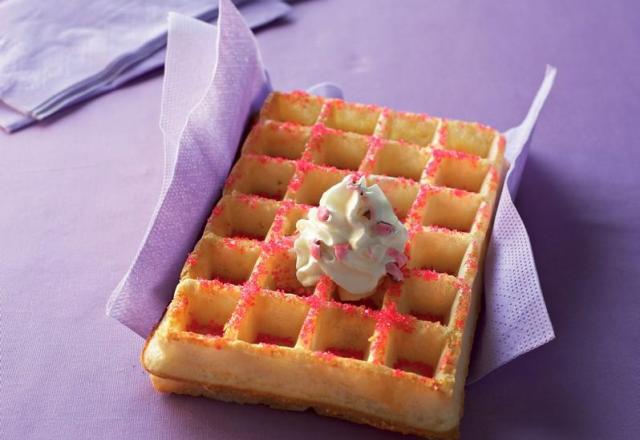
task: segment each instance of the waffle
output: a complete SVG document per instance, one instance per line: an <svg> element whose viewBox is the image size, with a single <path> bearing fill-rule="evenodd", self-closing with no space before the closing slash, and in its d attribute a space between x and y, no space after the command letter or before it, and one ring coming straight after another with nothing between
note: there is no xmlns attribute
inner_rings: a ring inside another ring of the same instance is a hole
<svg viewBox="0 0 640 440"><path fill-rule="evenodd" d="M187 258L171 304L145 346L141 359L158 391L197 395L244 403L261 403L280 408L299 410L312 408L317 412L379 427L434 438L457 438L462 409L465 380L481 292L481 267L503 168L504 138L496 131L480 124L454 121L314 96L302 92L282 93L270 94L243 146L239 158L193 252ZM304 218L326 190L350 174L364 176L369 184L378 184L409 233L403 282L384 277L372 296L353 302L340 301L340 288L324 275L315 286L305 287L296 279L296 256L292 249L298 220Z"/></svg>

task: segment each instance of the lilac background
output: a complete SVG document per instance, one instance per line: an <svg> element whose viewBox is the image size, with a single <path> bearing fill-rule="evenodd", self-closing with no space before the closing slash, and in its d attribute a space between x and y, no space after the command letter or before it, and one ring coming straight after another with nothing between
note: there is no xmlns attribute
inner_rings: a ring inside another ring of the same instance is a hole
<svg viewBox="0 0 640 440"><path fill-rule="evenodd" d="M297 2L289 19L257 35L275 88L301 88L328 79L343 85L348 99L466 119L477 119L502 129L519 123L548 63L558 66L559 76L539 120L517 203L530 235L557 340L518 359L468 389L462 429L464 439L638 438L640 434L640 283L637 274L640 263L640 195L638 123L640 112L640 10L635 2L558 1L506 2L425 1L385 2L320 0ZM0 134L0 431L1 438L331 438L397 438L394 434L316 416L181 397L155 395L137 360L143 340L104 314L104 304L134 255L159 194L163 168L162 141L158 125L161 78L156 76L86 104L56 121L10 136Z"/></svg>

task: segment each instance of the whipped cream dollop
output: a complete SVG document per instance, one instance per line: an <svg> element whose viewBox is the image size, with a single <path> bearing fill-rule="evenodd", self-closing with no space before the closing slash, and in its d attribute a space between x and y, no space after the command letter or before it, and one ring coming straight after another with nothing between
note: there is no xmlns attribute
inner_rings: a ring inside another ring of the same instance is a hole
<svg viewBox="0 0 640 440"><path fill-rule="evenodd" d="M396 281L402 280L401 268L406 262L404 249L408 234L403 224L399 221L386 197L378 185L367 186L365 178L350 175L326 191L320 199L319 207L313 208L309 211L308 218L299 220L296 225L299 235L294 244L294 248L297 255L296 267L298 280L305 286L315 285L323 273L327 275L350 294L347 299L357 300L372 294L380 279L387 273Z"/></svg>

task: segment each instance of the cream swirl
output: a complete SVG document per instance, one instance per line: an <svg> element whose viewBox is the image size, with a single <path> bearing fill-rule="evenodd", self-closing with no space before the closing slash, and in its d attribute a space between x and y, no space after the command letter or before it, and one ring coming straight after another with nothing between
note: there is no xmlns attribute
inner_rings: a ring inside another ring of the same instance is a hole
<svg viewBox="0 0 640 440"><path fill-rule="evenodd" d="M391 205L378 185L367 186L364 178L351 175L329 189L321 197L319 207L310 209L308 219L300 219L296 225L300 235L295 241L297 278L305 286L315 285L323 273L328 275L334 282L351 294L346 299L359 299L372 294L380 279L387 273L395 280L402 280L401 267L407 262L403 251L407 238L407 230L394 213Z"/></svg>

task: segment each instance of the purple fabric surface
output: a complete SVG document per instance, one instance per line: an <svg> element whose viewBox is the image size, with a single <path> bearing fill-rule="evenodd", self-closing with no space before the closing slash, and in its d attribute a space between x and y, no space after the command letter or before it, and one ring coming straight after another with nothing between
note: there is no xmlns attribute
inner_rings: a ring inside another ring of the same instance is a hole
<svg viewBox="0 0 640 440"><path fill-rule="evenodd" d="M510 3L490 0L441 2L405 1L406 9L391 1L371 3L328 1L296 2L290 19L257 36L275 88L290 89L329 79L343 86L347 99L465 119L477 119L502 129L518 124L540 79L540 65L555 64L561 72L533 136L517 202L530 236L557 340L506 365L467 390L462 430L463 438L492 439L640 438L640 331L637 269L640 265L638 147L636 123L640 108L639 11L635 2L553 1ZM12 136L0 135L0 438L244 438L401 438L396 435L306 413L291 413L183 397L157 396L138 363L141 339L103 314L105 301L134 255L160 191L163 171L162 140L158 127L161 78L156 78L124 88L85 105L57 121Z"/></svg>

